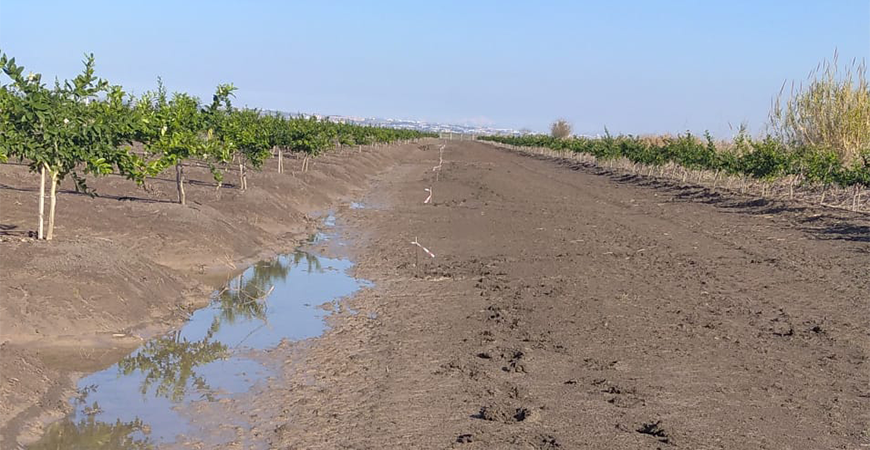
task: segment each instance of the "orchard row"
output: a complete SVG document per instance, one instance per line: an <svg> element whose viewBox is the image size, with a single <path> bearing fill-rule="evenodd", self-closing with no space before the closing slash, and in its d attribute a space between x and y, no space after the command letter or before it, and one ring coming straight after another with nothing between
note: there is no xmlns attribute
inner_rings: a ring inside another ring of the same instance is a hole
<svg viewBox="0 0 870 450"><path fill-rule="evenodd" d="M770 135L762 139L754 139L741 132L730 142L717 142L707 133L702 139L690 133L676 136L642 137L627 135L613 136L609 134L598 138L573 137L560 139L546 135L504 136L481 137L480 139L520 147L546 148L559 152L574 152L589 155L599 162L621 160L626 160L636 167L647 167L650 174L657 169L662 173L665 166L681 168L684 179L690 171L710 172L715 181L726 176L760 181L763 187L776 181L785 180L792 191L795 186L804 185L820 186L823 192L832 186L854 188L855 198L853 206L857 205L861 189L870 187L870 148L851 161L846 161L835 150L816 147L787 145Z"/></svg>
<svg viewBox="0 0 870 450"><path fill-rule="evenodd" d="M0 53L0 66L9 81L0 84L0 163L12 158L27 163L31 171L40 173L39 237L43 239L43 219L46 178L49 182L50 200L47 240L52 238L57 185L67 177L73 178L78 189L87 191L87 177L117 173L140 185L171 168L175 169L179 203L185 204L184 183L184 165L193 162L209 167L219 188L230 165L238 164L240 189L246 189L248 168L260 169L269 158L277 155L279 171L283 171L283 152L303 152L308 158L335 147L369 145L421 138L427 134L414 131L361 126L303 117L294 118L265 114L260 110L234 107L232 103L236 89L232 84L218 85L210 103L204 105L197 97L184 93L169 94L160 82L156 90L135 97L126 93L124 89L95 76L93 54L86 57L83 71L73 79L46 85L39 74L28 72L12 58Z"/></svg>

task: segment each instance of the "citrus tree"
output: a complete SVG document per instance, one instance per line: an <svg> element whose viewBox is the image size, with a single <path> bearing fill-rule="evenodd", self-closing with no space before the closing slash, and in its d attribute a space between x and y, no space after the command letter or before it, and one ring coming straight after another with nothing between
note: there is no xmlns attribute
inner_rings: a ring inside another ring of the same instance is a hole
<svg viewBox="0 0 870 450"><path fill-rule="evenodd" d="M240 190L246 190L248 186L247 179L248 164L255 169L260 169L264 163L271 155L271 140L268 127L262 118L258 110L246 109L236 109L230 111L222 131L224 140L235 152L239 165Z"/></svg>
<svg viewBox="0 0 870 450"><path fill-rule="evenodd" d="M242 191L247 189L247 169L249 164L256 169L260 169L267 158L271 155L271 150L274 140L272 136L274 130L258 110L234 108L231 101L237 88L231 84L223 84L218 86L212 102L205 112L208 125L215 134L222 146L222 151L229 155L232 161L237 161L239 166L239 187Z"/></svg>
<svg viewBox="0 0 870 450"><path fill-rule="evenodd" d="M94 76L94 55L86 56L82 73L72 80L57 82L51 89L43 83L39 74L24 75L24 68L4 54L0 54L0 66L10 82L2 86L0 97L0 137L0 147L4 148L3 159L11 156L27 162L31 171L40 173L40 187L38 237L50 240L53 236L58 185L65 177L73 173L78 188L87 189L83 177L75 172L79 168L86 174L101 175L112 173L115 165L123 166L123 170L133 174L139 165L135 158L118 146L132 136L130 127L124 127L118 108L123 109L123 92L120 87L110 86L108 82ZM47 230L44 230L45 179L49 181L50 201Z"/></svg>
<svg viewBox="0 0 870 450"><path fill-rule="evenodd" d="M186 197L184 189L184 163L188 160L199 160L210 166L216 181L220 182L221 174L214 167L214 163L225 162L229 159L223 146L214 135L213 129L207 127L206 114L201 110L198 98L182 93L175 93L170 98L161 84L156 92L144 93L135 106L136 114L140 124L139 138L145 145L146 154L158 156L149 168L149 174L155 174L174 166L176 174L177 199L180 204L186 204Z"/></svg>

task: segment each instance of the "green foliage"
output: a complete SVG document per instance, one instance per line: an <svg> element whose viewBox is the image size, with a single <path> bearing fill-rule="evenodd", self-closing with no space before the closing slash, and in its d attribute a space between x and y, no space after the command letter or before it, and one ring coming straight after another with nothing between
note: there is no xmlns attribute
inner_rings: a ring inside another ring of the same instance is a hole
<svg viewBox="0 0 870 450"><path fill-rule="evenodd" d="M200 107L198 99L183 93L176 93L169 97L161 83L156 91L143 94L132 109L131 114L137 121L137 139L145 144L145 154L158 158L143 165L135 178L138 183L146 176L155 176L167 168L192 159L202 160L211 163L227 161L227 155L223 148L214 137L212 131L206 127L206 117Z"/></svg>
<svg viewBox="0 0 870 450"><path fill-rule="evenodd" d="M315 155L340 145L365 145L434 136L414 131L376 128L337 123L324 120L263 115L259 110L233 107L232 102L237 88L231 84L218 85L211 103L204 107L196 97L183 93L168 95L161 83L156 91L146 93L136 99L128 98L122 88L95 76L94 55L86 55L83 71L73 79L46 86L39 74L29 73L13 59L0 51L0 67L9 82L0 83L0 164L11 158L27 163L33 172L47 171L53 187L70 175L79 189L87 191L86 177L118 173L139 184L175 165L179 199L183 203L183 165L190 160L205 163L218 183L222 182L224 165L236 158L241 162L243 182L246 165L260 169L276 148ZM144 154L136 154L131 149L134 142L144 143ZM53 223L54 200L52 201L49 231Z"/></svg>
<svg viewBox="0 0 870 450"><path fill-rule="evenodd" d="M266 121L257 110L244 109L242 110L232 110L228 115L220 131L224 142L228 147L244 157L245 161L250 162L253 167L260 168L266 159L270 157L273 139L269 134L275 130L269 128Z"/></svg>
<svg viewBox="0 0 870 450"><path fill-rule="evenodd" d="M80 167L86 174L103 175L113 172L114 167L125 168L138 164L136 160L120 148L121 144L130 140L134 135L132 126L124 115L124 90L94 76L94 55L86 56L83 72L72 80L56 83L51 89L41 82L41 75L31 73L25 76L24 67L17 64L14 59L1 54L0 67L11 82L0 87L0 145L3 149L0 159L6 160L10 156L29 163L31 170L38 171L44 167L59 181ZM83 178L76 176L77 182Z"/></svg>
<svg viewBox="0 0 870 450"><path fill-rule="evenodd" d="M604 137L594 139L584 138L558 139L545 135L528 135L511 137L489 136L480 139L512 145L530 147L544 147L559 151L568 151L589 154L603 161L621 158L648 166L661 166L668 163L675 163L687 169L721 171L733 175L749 176L760 180L769 181L789 175L798 175L810 182L843 186L870 185L870 150L864 151L854 163L844 164L836 152L825 148L803 147L790 147L774 136L768 136L759 140L750 139L742 130L729 146L718 147L708 132L703 141L688 132L673 138L666 137L655 142L632 136L612 136L607 132Z"/></svg>

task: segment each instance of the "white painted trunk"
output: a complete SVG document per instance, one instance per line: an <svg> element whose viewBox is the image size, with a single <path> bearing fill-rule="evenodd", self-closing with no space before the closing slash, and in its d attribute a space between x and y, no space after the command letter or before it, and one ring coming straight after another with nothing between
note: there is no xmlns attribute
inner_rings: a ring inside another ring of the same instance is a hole
<svg viewBox="0 0 870 450"><path fill-rule="evenodd" d="M39 202L39 213L38 236L37 234L38 239L44 239L44 217L45 195L45 189L46 169L43 164L40 171L40 179Z"/></svg>
<svg viewBox="0 0 870 450"><path fill-rule="evenodd" d="M58 183L57 179L58 175L57 172L51 171L51 178L50 201L49 214L48 227L46 236L46 240L51 240L53 237L53 231L55 220L56 194L57 187Z"/></svg>

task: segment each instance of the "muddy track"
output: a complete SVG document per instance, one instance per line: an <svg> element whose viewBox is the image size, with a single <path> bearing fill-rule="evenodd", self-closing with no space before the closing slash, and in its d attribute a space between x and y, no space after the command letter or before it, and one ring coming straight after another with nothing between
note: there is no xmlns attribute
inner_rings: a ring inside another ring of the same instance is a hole
<svg viewBox="0 0 870 450"><path fill-rule="evenodd" d="M347 302L360 314L336 316L327 335L303 346L283 346L272 353L286 361L284 375L253 393L218 406L200 405L199 413L237 414L256 426L251 430L237 429L239 441L261 441L275 448L856 448L870 443L870 224L866 216L744 198L651 179L637 178L563 161L526 157L480 143L449 142L439 180L435 182L436 149L407 158L384 175L363 200L375 208L339 211L339 224L351 239L357 274L377 284ZM409 245L415 237L437 255L428 259ZM433 205L422 205L428 187L434 188Z"/></svg>

